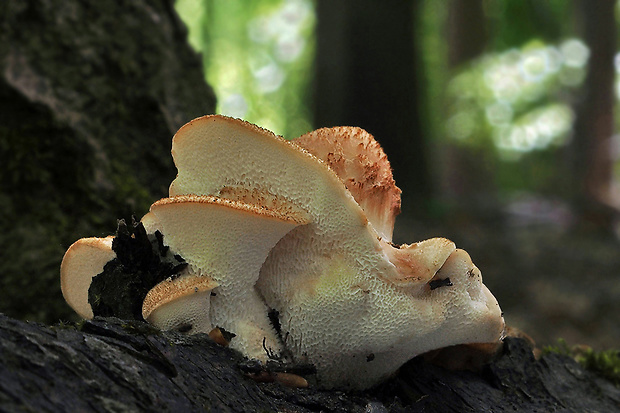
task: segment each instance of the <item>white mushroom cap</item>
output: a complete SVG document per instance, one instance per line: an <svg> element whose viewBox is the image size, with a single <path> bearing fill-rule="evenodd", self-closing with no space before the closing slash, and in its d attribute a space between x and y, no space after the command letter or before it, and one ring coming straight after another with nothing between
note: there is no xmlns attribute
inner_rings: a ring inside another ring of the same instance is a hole
<svg viewBox="0 0 620 413"><path fill-rule="evenodd" d="M266 354L263 348L263 338L274 351L279 351L280 344L268 318L268 309L257 294L255 286L262 265L270 250L290 230L307 222L300 215L285 209L280 211L235 201L207 196L188 195L162 199L151 205L151 212L159 223L167 246L184 258L190 267L189 271L198 274L208 274L218 285L211 300L211 321L214 326L220 327L236 335L231 341L231 346L251 357L266 359Z"/></svg>
<svg viewBox="0 0 620 413"><path fill-rule="evenodd" d="M159 283L148 292L143 303L142 314L145 320L163 330L168 330L189 327L192 333L202 332L207 334L212 328L209 313L210 295L213 288L217 287L217 283L208 276L191 274L184 274L176 277L169 278Z"/></svg>
<svg viewBox="0 0 620 413"><path fill-rule="evenodd" d="M483 294L475 295L481 300L471 300L468 291L484 291L480 278L472 286L463 281L465 265L442 268L456 252L453 242L439 238L397 248L388 243L399 191L395 186L381 194L382 204L389 207L376 212L368 203L366 213L354 199L341 178L355 176L353 163L336 175L339 163L334 161L333 169L298 146L246 122L219 116L209 116L192 121L179 130L173 141L173 155L179 174L169 189L171 194L195 194L208 195L305 213L309 223L292 229L271 250L261 269L256 287L267 304L278 311L287 349L298 359L306 358L317 366L319 379L324 386L367 387L392 372L408 359L420 353L471 338L471 331L482 332L478 338L492 341L498 338L495 327L504 323L493 305L495 298ZM372 167L368 148L356 152L356 145L342 145L342 160L368 158L367 166ZM379 183L388 180L389 165L377 154L377 173L383 176ZM441 288L430 286L430 282L443 276L450 278L453 285L438 283ZM366 363L365 358L370 352L377 356L375 363ZM453 333L451 329L460 323L467 326ZM365 204L360 190L358 202ZM371 226L365 213L373 216ZM366 183L374 182L370 173ZM212 305L222 297L212 298Z"/></svg>
<svg viewBox="0 0 620 413"><path fill-rule="evenodd" d="M400 214L400 197L401 191L395 184L388 159L381 147L371 134L358 127L334 127L319 129L296 138L293 142L308 151L328 165L344 183L357 202L362 208L371 223L384 240L391 241L396 215Z"/></svg>
<svg viewBox="0 0 620 413"><path fill-rule="evenodd" d="M231 200L209 196L181 195L159 200L152 205L150 210L163 232L165 244L178 253L192 266L209 272L220 286L227 283L217 279L217 275L225 277L232 272L236 272L234 277L256 279L260 268L269 251L279 239L293 228L307 223L303 216L294 212L275 210Z"/></svg>
<svg viewBox="0 0 620 413"><path fill-rule="evenodd" d="M70 246L63 258L61 265L61 290L66 301L77 314L86 319L93 318L93 314L92 309L88 301L88 291L93 277L103 272L103 269L106 263L117 257L112 249L112 235L105 238L84 238L80 239Z"/></svg>
<svg viewBox="0 0 620 413"><path fill-rule="evenodd" d="M390 244L382 242L382 246L389 260L396 267L396 272L388 272L381 274L387 277L387 280L398 285L405 286L420 283L428 283L436 274L456 248L454 242L444 238L433 238L431 239L408 245L404 244L399 247L395 247Z"/></svg>
<svg viewBox="0 0 620 413"><path fill-rule="evenodd" d="M143 216L140 221L142 224L147 234L154 234L158 229L161 233L161 227L155 216L152 212L149 212Z"/></svg>
<svg viewBox="0 0 620 413"><path fill-rule="evenodd" d="M336 237L349 226L364 226L368 222L363 212L336 174L321 161L303 149L264 129L240 120L216 115L196 119L183 126L173 138L172 154L179 173L170 186L170 195L194 194L215 196L281 210L285 208L300 214L305 213L309 221L322 221L321 229L333 231Z"/></svg>

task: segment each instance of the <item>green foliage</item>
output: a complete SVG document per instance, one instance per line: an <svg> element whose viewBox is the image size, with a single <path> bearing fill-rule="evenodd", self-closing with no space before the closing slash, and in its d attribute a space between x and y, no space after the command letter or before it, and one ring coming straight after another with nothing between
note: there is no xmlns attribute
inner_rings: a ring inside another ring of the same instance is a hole
<svg viewBox="0 0 620 413"><path fill-rule="evenodd" d="M190 43L197 50L203 52L206 79L216 92L218 102L217 113L243 118L288 137L295 137L310 130L310 87L314 42L312 34L314 23L314 12L312 3L308 0L283 1L279 0L265 0L250 2L238 0L225 1L201 0L178 0L175 7L189 28Z"/></svg>
<svg viewBox="0 0 620 413"><path fill-rule="evenodd" d="M447 136L463 144L488 146L490 142L505 160L518 160L522 154L564 144L572 124L573 116L571 108L566 104L566 95L583 81L588 50L579 40L568 40L557 47L536 41L529 42L518 49L513 49L500 53L491 53L479 58L451 79L446 89L448 105L446 128Z"/></svg>
<svg viewBox="0 0 620 413"><path fill-rule="evenodd" d="M616 350L609 350L596 352L590 348L585 351L583 355L579 356L578 360L588 369L596 372L612 382L617 386L620 387L620 351Z"/></svg>
<svg viewBox="0 0 620 413"><path fill-rule="evenodd" d="M485 1L487 15L489 19L489 27L493 44L495 50L503 50L513 47L518 47L534 38L541 38L547 41L557 41L566 31L566 26L572 23L570 15L572 4L564 0L548 0L544 1L528 0L505 0L501 1Z"/></svg>
<svg viewBox="0 0 620 413"><path fill-rule="evenodd" d="M555 353L573 358L587 369L596 373L610 381L620 388L620 350L613 349L601 351L596 351L589 347L585 346L576 346L570 347L564 339L558 339L557 344L552 346L547 346L543 348L543 354Z"/></svg>
<svg viewBox="0 0 620 413"><path fill-rule="evenodd" d="M446 28L450 9L440 2L426 1L421 3L417 32L421 47L425 79L425 117L428 139L439 151L430 153L431 157L445 162L460 157L476 159L480 169L470 175L478 183L480 175L487 177L486 185L480 185L482 190L507 195L514 191L530 191L559 196L571 195L572 188L566 179L568 167L563 149L571 139L574 119L573 105L585 77L589 51L582 41L574 36L573 6L563 0L553 0L546 2L508 0L503 2L487 1L483 2L488 40L481 48L485 53L455 69L449 67L447 58L453 45L446 41ZM443 174L443 167L437 173Z"/></svg>
<svg viewBox="0 0 620 413"><path fill-rule="evenodd" d="M571 190L561 171L565 166L559 150L567 144L571 136L573 123L575 117L570 100L574 98L584 78L589 51L583 43L576 39L569 39L557 45L547 44L537 40L530 41L520 47L501 52L487 54L471 62L450 79L446 88L444 112L446 119L444 128L446 140L445 144L472 148L485 153L493 174L494 183L499 192L520 191L524 190L557 195L568 195Z"/></svg>

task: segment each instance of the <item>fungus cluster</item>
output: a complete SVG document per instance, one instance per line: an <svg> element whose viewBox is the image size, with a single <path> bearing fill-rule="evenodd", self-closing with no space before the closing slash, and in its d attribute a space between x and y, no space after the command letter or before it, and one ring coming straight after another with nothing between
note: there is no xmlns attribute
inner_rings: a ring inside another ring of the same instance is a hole
<svg viewBox="0 0 620 413"><path fill-rule="evenodd" d="M139 224L173 256L180 256L186 265L177 265L178 272L154 285L142 300L142 317L158 327L194 333L220 330L230 333L230 346L248 357L266 363L271 357L316 366L318 384L326 388L364 389L373 386L396 371L406 361L423 352L457 344L498 342L505 326L497 300L482 283L481 273L465 251L456 248L453 242L440 237L399 247L391 242L395 217L400 212L400 189L396 188L387 158L374 138L362 129L347 127L319 129L290 142L245 121L215 115L195 119L181 128L173 138L172 153L179 174L170 186L169 197L155 202ZM65 299L79 315L88 319L94 315L88 292L93 277L105 277L104 267L117 256L110 237L80 239L68 249L61 267L61 285ZM277 329L269 315L277 314Z"/></svg>

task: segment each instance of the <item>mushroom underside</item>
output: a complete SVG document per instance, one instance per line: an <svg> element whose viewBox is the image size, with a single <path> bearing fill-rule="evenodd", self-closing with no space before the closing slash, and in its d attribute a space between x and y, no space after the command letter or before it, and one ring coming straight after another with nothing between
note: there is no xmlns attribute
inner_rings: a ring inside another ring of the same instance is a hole
<svg viewBox="0 0 620 413"><path fill-rule="evenodd" d="M161 262L180 255L173 272L161 274L138 301L138 315L159 327L191 333L221 331L231 333L230 346L247 356L262 360L288 353L298 362L308 361L316 365L320 385L326 387L361 389L372 386L389 375L410 358L427 351L455 344L499 341L504 325L498 303L482 282L481 274L467 253L441 237L399 247L390 242L395 218L400 209L400 190L395 186L386 156L372 136L358 128L332 128L311 132L292 143L246 122L217 115L197 118L181 128L173 139L172 154L179 173L170 186L170 197L155 202L142 220L141 230L119 244L131 247L133 240L147 236ZM94 314L88 301L88 287L110 260L123 260L124 248L112 248L112 240L88 239L77 241L67 252L61 268L61 282L66 300L84 318ZM268 317L269 310L277 310L281 333L279 337Z"/></svg>
<svg viewBox="0 0 620 413"><path fill-rule="evenodd" d="M431 279L417 285L413 291L410 287L397 287L392 284L369 278L365 284L354 278L347 281L340 279L343 284L339 292L333 289L327 273L316 282L317 288L309 292L291 284L274 295L267 294L267 303L277 309L286 347L292 353L295 360L304 360L316 365L318 378L322 387L335 388L364 389L374 385L396 371L405 361L428 351L457 344L498 342L502 335L504 324L499 305L481 281L480 273L464 250L455 249ZM450 285L432 288L433 280L450 280ZM324 266L339 267L332 262ZM267 287L259 283L262 292ZM372 362L366 361L371 354ZM322 288L325 282L328 288Z"/></svg>
<svg viewBox="0 0 620 413"><path fill-rule="evenodd" d="M304 220L296 214L291 214L289 210L273 210L235 201L208 196L183 195L160 200L152 205L151 211L161 228L166 244L174 251L180 252L189 265L189 272L196 275L209 277L217 285L204 308L208 310L210 323L203 332L207 333L214 327L222 328L235 335L229 345L250 357L266 360L267 356L264 346L268 346L276 353L281 352L281 345L268 318L268 308L258 295L254 287L259 276L259 271L269 252L278 241L293 228L305 224Z"/></svg>

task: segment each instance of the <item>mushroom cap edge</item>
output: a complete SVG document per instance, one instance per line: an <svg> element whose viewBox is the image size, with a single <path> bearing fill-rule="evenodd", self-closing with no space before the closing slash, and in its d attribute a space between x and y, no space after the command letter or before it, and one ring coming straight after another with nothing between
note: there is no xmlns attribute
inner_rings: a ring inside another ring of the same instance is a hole
<svg viewBox="0 0 620 413"><path fill-rule="evenodd" d="M116 255L112 249L112 245L113 235L103 238L92 237L88 238L82 238L73 243L65 253L61 264L60 275L61 291L67 303L77 314L86 319L93 318L93 314L92 309L88 301L88 291L93 277L101 273L106 263L114 259Z"/></svg>
<svg viewBox="0 0 620 413"><path fill-rule="evenodd" d="M196 293L210 291L219 285L207 275L185 274L173 278L169 278L158 283L148 292L143 302L142 313L144 319L148 320L149 316L158 308L179 298L189 296Z"/></svg>

